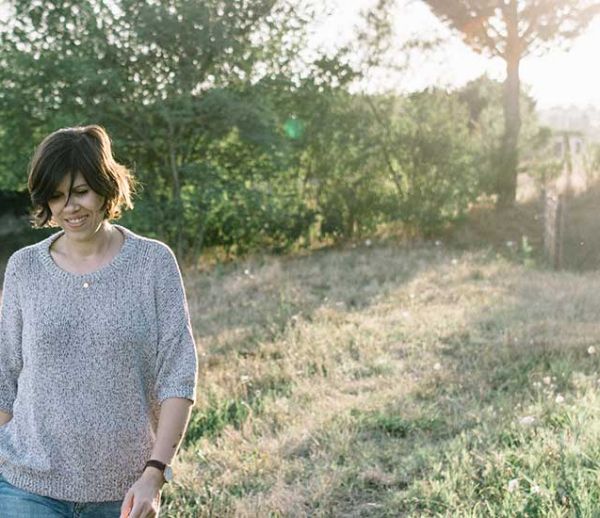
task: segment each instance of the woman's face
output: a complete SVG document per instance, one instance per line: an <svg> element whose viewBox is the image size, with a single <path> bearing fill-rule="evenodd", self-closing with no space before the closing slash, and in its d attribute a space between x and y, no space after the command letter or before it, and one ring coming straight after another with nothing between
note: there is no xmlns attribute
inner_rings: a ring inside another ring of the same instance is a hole
<svg viewBox="0 0 600 518"><path fill-rule="evenodd" d="M105 218L103 206L105 199L90 188L80 172L75 175L75 179L70 193L70 197L67 204L68 193L71 178L70 174L65 176L49 200L48 205L52 215L52 220L63 229L70 239L85 240L94 235L98 230Z"/></svg>

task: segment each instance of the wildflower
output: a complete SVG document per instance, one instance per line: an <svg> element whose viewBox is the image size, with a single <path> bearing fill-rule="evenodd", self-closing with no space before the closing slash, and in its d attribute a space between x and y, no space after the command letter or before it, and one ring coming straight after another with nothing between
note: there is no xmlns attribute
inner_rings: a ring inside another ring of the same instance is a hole
<svg viewBox="0 0 600 518"><path fill-rule="evenodd" d="M534 424L535 422L535 416L528 415L528 416L521 417L519 420L519 424L523 425L524 426L530 426Z"/></svg>
<svg viewBox="0 0 600 518"><path fill-rule="evenodd" d="M457 265L458 264L458 260L454 258L455 259L451 259L453 260L451 261L453 265Z"/></svg>
<svg viewBox="0 0 600 518"><path fill-rule="evenodd" d="M433 369L436 370L436 371L441 369L441 364L438 362L433 365Z"/></svg>
<svg viewBox="0 0 600 518"><path fill-rule="evenodd" d="M535 381L534 383L533 381L533 387L535 388L539 388L541 387L541 383L539 381Z"/></svg>
<svg viewBox="0 0 600 518"><path fill-rule="evenodd" d="M519 480L517 479L513 479L508 482L508 486L507 488L510 493L517 491L519 487Z"/></svg>
<svg viewBox="0 0 600 518"><path fill-rule="evenodd" d="M541 490L540 491L540 486L536 484L533 484L530 489L532 494L539 494Z"/></svg>
<svg viewBox="0 0 600 518"><path fill-rule="evenodd" d="M368 238L365 242L365 244L368 248L369 247L372 245L372 241L369 239Z"/></svg>
<svg viewBox="0 0 600 518"><path fill-rule="evenodd" d="M551 378L548 376L547 376L542 379L542 380L545 385L549 385L551 382Z"/></svg>
<svg viewBox="0 0 600 518"><path fill-rule="evenodd" d="M563 403L564 402L564 398L561 394L557 394L555 400L556 403L559 404Z"/></svg>
<svg viewBox="0 0 600 518"><path fill-rule="evenodd" d="M589 348L588 346L587 352L590 356L591 355L595 354L596 351L594 346L590 346Z"/></svg>
<svg viewBox="0 0 600 518"><path fill-rule="evenodd" d="M512 248L515 244L514 242L509 240L509 241L506 242L506 246L509 248Z"/></svg>
<svg viewBox="0 0 600 518"><path fill-rule="evenodd" d="M442 241L436 240L435 242L435 246L441 246L442 243L440 242Z"/></svg>

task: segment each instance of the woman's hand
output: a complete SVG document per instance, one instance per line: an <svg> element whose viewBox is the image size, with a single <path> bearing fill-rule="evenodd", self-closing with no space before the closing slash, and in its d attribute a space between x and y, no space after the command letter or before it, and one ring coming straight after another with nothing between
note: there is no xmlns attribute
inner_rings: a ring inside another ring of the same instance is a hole
<svg viewBox="0 0 600 518"><path fill-rule="evenodd" d="M144 472L140 478L133 484L125 496L121 509L121 518L153 518L158 517L160 504L161 493L160 493L163 482L163 476L161 472L155 468L149 467Z"/></svg>

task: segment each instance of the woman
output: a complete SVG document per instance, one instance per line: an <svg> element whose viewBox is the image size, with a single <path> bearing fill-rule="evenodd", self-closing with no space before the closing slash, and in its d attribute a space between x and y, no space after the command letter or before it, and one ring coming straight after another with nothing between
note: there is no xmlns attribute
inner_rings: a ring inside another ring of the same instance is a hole
<svg viewBox="0 0 600 518"><path fill-rule="evenodd" d="M58 130L44 139L32 158L28 182L36 226L57 226L63 229L38 243L14 252L6 265L0 321L0 517L157 517L162 485L173 477L169 466L181 442L196 395L197 358L182 279L173 252L161 242L141 236L110 221L119 218L122 207L130 208L134 181L128 170L114 160L108 135L99 125Z"/></svg>

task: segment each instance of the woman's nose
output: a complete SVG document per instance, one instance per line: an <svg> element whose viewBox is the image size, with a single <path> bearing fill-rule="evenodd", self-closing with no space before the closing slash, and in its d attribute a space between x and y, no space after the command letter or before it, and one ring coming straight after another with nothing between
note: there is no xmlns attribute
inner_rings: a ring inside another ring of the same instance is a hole
<svg viewBox="0 0 600 518"><path fill-rule="evenodd" d="M69 197L64 208L66 209L70 209L72 211L76 211L79 207L79 206L76 200L73 199L73 197Z"/></svg>

